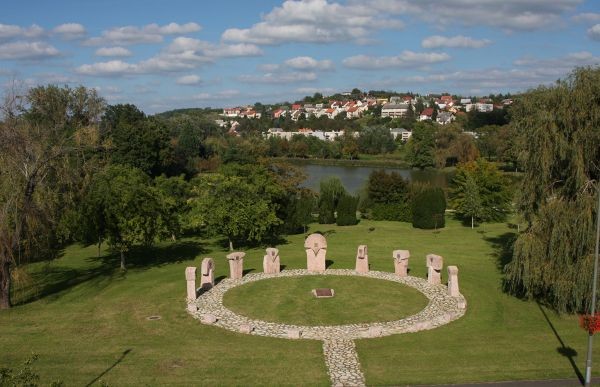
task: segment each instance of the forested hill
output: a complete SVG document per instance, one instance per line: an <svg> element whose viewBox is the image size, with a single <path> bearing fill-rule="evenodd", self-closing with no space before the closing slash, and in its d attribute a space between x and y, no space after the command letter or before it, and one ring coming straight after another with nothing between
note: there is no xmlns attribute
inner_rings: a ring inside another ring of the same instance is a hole
<svg viewBox="0 0 600 387"><path fill-rule="evenodd" d="M206 108L188 108L176 109L158 113L154 116L156 116L167 119L175 116L183 114L190 115L204 115L216 113L217 114L222 112L222 109L215 109L208 107Z"/></svg>

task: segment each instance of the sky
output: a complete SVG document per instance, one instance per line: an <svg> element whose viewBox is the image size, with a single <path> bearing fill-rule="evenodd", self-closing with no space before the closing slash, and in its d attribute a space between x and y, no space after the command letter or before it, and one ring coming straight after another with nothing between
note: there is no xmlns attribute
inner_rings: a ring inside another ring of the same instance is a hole
<svg viewBox="0 0 600 387"><path fill-rule="evenodd" d="M317 92L327 95L352 89L410 91L423 94L444 92L471 96L523 91L564 78L577 66L600 65L600 0L278 0L245 1L123 0L20 0L3 7L0 17L0 83L4 90L15 82L22 87L51 84L96 88L109 104L133 103L148 114L179 108L202 107L230 107L247 104L292 101Z"/></svg>

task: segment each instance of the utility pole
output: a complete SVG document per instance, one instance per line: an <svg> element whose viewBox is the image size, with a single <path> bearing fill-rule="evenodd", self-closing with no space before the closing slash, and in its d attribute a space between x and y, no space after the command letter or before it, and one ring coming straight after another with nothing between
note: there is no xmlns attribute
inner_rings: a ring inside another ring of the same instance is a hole
<svg viewBox="0 0 600 387"><path fill-rule="evenodd" d="M600 181L597 188L598 201L597 216L596 242L595 249L595 254L592 297L591 312L591 318L594 319L595 315L596 298L598 278L598 264L599 256L600 234ZM591 385L592 352L594 332L588 332L588 347L586 364L585 385L587 387Z"/></svg>

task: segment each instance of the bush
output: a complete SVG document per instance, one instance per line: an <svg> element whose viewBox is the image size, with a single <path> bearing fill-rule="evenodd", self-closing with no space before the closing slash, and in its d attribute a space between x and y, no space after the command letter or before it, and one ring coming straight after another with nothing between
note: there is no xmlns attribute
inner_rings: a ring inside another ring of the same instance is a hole
<svg viewBox="0 0 600 387"><path fill-rule="evenodd" d="M427 187L416 193L416 194L413 200L412 213L412 225L416 228L426 229L443 228L445 225L445 220L444 215L446 207L446 201L444 192L441 188L435 187Z"/></svg>
<svg viewBox="0 0 600 387"><path fill-rule="evenodd" d="M396 203L376 203L371 206L371 218L374 220L385 220L407 222L411 222L412 218L412 214L410 202L406 202Z"/></svg>
<svg viewBox="0 0 600 387"><path fill-rule="evenodd" d="M333 198L329 197L329 195L321 195L319 202L319 209L318 222L321 224L331 224L335 223L335 210Z"/></svg>
<svg viewBox="0 0 600 387"><path fill-rule="evenodd" d="M356 217L356 212L358 204L358 198L347 194L343 194L339 199L338 204L336 209L337 213L337 217L336 222L338 226L356 225L358 221Z"/></svg>

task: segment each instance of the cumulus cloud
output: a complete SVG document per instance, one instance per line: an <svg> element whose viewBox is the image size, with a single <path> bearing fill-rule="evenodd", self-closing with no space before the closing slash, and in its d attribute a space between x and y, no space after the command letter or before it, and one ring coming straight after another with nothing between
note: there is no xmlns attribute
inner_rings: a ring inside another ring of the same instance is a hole
<svg viewBox="0 0 600 387"><path fill-rule="evenodd" d="M329 70L333 68L333 62L330 60L317 60L311 57L305 56L300 56L298 57L292 58L285 61L284 64L290 68L298 70Z"/></svg>
<svg viewBox="0 0 600 387"><path fill-rule="evenodd" d="M22 27L15 25L0 24L0 40L3 40L15 38L20 38L24 37L29 38L36 38L42 36L45 32L42 28L34 24L29 27Z"/></svg>
<svg viewBox="0 0 600 387"><path fill-rule="evenodd" d="M17 60L22 60L43 59L53 57L60 55L60 51L53 46L43 42L35 42L17 41L3 44L0 44L0 59Z"/></svg>
<svg viewBox="0 0 600 387"><path fill-rule="evenodd" d="M594 55L588 51L581 51L579 52L570 53L562 57L546 59L531 57L522 58L514 61L514 65L521 67L537 68L555 75L560 76L567 74L576 67L599 65L600 61L600 57Z"/></svg>
<svg viewBox="0 0 600 387"><path fill-rule="evenodd" d="M323 88L305 87L302 87L295 89L295 92L300 94L309 95L317 93L320 93L324 95L329 95L335 93L335 89L331 88Z"/></svg>
<svg viewBox="0 0 600 387"><path fill-rule="evenodd" d="M179 77L176 81L176 83L180 85L196 85L200 83L201 83L201 79L199 76L195 75L187 75Z"/></svg>
<svg viewBox="0 0 600 387"><path fill-rule="evenodd" d="M589 29L587 31L588 36L592 39L598 41L600 41L600 24L596 24Z"/></svg>
<svg viewBox="0 0 600 387"><path fill-rule="evenodd" d="M450 56L445 53L419 53L406 50L397 56L372 57L364 55L353 56L344 59L342 63L348 68L367 69L400 68L414 68L437 63L444 62L450 60Z"/></svg>
<svg viewBox="0 0 600 387"><path fill-rule="evenodd" d="M446 0L442 2L437 0L350 0L350 5L367 6L380 11L398 15L414 15L421 19L442 27L458 23L470 26L477 26L481 25L501 28L507 30L533 30L556 26L564 15L573 11L583 0L503 0L500 5L496 0L481 0L476 2L461 0Z"/></svg>
<svg viewBox="0 0 600 387"><path fill-rule="evenodd" d="M177 37L169 45L155 56L137 63L128 63L118 60L82 65L75 70L79 73L90 76L99 76L112 77L136 74L166 73L192 70L209 63L213 63L218 58L252 56L262 55L262 50L257 46L249 44L214 44L196 39L184 37ZM130 52L120 46L97 50L96 55L115 56L110 54L120 53L124 54Z"/></svg>
<svg viewBox="0 0 600 387"><path fill-rule="evenodd" d="M491 41L487 39L482 39L478 40L473 38L460 35L451 37L447 37L438 35L434 35L426 38L421 43L422 47L427 48L439 48L443 47L454 48L480 48L490 45Z"/></svg>
<svg viewBox="0 0 600 387"><path fill-rule="evenodd" d="M137 72L138 68L136 65L124 62L120 60L111 60L113 61L102 62L91 64L85 64L81 66L76 69L77 73L84 75L114 76L121 76L127 74L133 74Z"/></svg>
<svg viewBox="0 0 600 387"><path fill-rule="evenodd" d="M242 75L237 78L240 82L249 83L279 84L289 83L293 83L311 81L315 81L317 77L316 73L312 72L285 72L283 73L268 73L260 75Z"/></svg>
<svg viewBox="0 0 600 387"><path fill-rule="evenodd" d="M83 38L87 33L85 28L83 25L76 23L67 23L59 25L52 30L53 33L58 35L62 38L68 40Z"/></svg>
<svg viewBox="0 0 600 387"><path fill-rule="evenodd" d="M262 17L262 21L247 29L234 28L228 29L221 35L224 41L242 42L263 45L273 45L292 42L325 43L344 41L365 42L375 29L388 28L403 28L403 23L399 20L389 19L385 14L360 4L350 6L337 3L330 3L325 0L304 0L298 1L286 0L280 7L276 7L270 12Z"/></svg>
<svg viewBox="0 0 600 387"><path fill-rule="evenodd" d="M96 50L95 53L96 56L115 57L124 57L131 56L132 52L129 50L123 47L117 46L113 47L102 47Z"/></svg>
<svg viewBox="0 0 600 387"><path fill-rule="evenodd" d="M179 24L175 23L171 23L163 26L156 24L149 24L143 27L129 26L116 27L103 31L100 37L94 37L85 41L85 45L101 45L105 44L112 45L129 45L149 43L159 43L163 41L165 35L184 34L200 31L201 26L195 23Z"/></svg>

